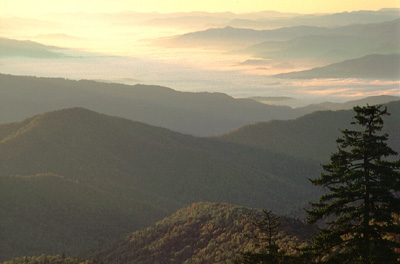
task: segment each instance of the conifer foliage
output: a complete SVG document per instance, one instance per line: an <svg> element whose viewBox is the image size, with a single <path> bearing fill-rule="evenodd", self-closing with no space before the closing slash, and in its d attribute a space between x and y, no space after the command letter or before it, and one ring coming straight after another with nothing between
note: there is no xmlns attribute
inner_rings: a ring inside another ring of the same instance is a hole
<svg viewBox="0 0 400 264"><path fill-rule="evenodd" d="M342 130L343 137L337 140L339 151L331 155L330 163L323 165L324 172L320 178L310 180L314 185L322 187L327 191L320 198L318 203L312 203L312 209L308 211L308 222L313 223L319 222L321 227L318 233L313 239L311 252L317 255L317 262L352 264L399 263L399 254L396 248L400 248L400 243L394 239L400 235L400 225L394 220L400 212L400 160L394 161L393 156L398 154L387 145L388 135L381 132L383 125L383 116L389 115L386 108L378 106L354 107L355 117L353 124L358 126L358 130Z"/></svg>
<svg viewBox="0 0 400 264"><path fill-rule="evenodd" d="M279 220L279 216L272 215L272 211L268 211L264 210L264 218L260 221L253 222L254 224L259 231L259 235L253 234L253 238L260 240L262 242L266 242L266 251L257 253L251 252L247 252L243 253L243 263L279 263L282 256L278 251L279 247L276 243L276 235L278 234Z"/></svg>
<svg viewBox="0 0 400 264"><path fill-rule="evenodd" d="M257 252L251 252L249 251L242 253L241 259L235 263L242 264L285 264L298 263L298 257L293 255L287 254L287 252L277 243L277 239L279 235L280 217L272 213L272 211L263 210L264 216L262 220L254 222L257 232L251 235L252 238L259 241L261 244L256 244L257 248L261 246L261 250Z"/></svg>

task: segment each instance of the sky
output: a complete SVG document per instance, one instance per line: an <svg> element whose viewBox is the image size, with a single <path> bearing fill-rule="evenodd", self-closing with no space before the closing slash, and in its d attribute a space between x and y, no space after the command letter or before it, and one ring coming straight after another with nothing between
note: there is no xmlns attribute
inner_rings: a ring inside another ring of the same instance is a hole
<svg viewBox="0 0 400 264"><path fill-rule="evenodd" d="M165 13L188 12L194 11L246 13L272 10L287 13L307 14L348 12L363 10L378 10L384 8L400 8L400 0L200 0L35 0L0 0L0 37L21 40L29 40L46 45L67 48L73 57L60 59L0 58L0 73L49 77L60 77L72 79L90 79L132 83L133 82L162 85L178 90L196 92L204 91L213 92L223 92L235 97L266 96L290 96L311 102L343 100L349 97L353 99L382 94L400 95L400 81L350 80L312 80L306 81L278 80L272 75L283 72L305 70L310 68L324 66L335 61L316 60L289 58L271 59L264 65L243 66L243 62L254 59L251 54L231 53L228 47L224 49L184 48L167 48L152 41L190 32L203 30L213 27L224 27L237 16L232 14L216 15L217 20L198 19L194 21L186 18L186 14L174 15L151 14L141 15L121 14L117 12Z"/></svg>
<svg viewBox="0 0 400 264"><path fill-rule="evenodd" d="M400 7L400 0L317 0L216 0L148 0L61 0L38 0L34 1L28 0L0 0L0 15L29 16L35 14L50 12L116 12L127 11L168 13L175 12L203 11L216 12L224 12L228 11L236 13L242 13L269 10L273 10L283 12L308 13L329 13L360 10L377 10L383 8L389 8Z"/></svg>

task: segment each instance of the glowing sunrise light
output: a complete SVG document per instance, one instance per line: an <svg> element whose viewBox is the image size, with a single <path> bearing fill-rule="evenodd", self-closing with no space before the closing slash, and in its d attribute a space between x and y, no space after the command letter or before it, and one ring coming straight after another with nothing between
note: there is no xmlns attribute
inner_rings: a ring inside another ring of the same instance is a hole
<svg viewBox="0 0 400 264"><path fill-rule="evenodd" d="M195 0L173 0L169 1L159 0L142 1L134 0L61 0L57 1L45 0L32 1L20 0L0 0L0 14L11 14L21 16L29 16L35 13L58 12L119 12L123 11L152 12L168 13L175 12L205 11L212 12L233 12L237 13L254 12L268 10L273 10L281 12L306 13L326 13L362 10L377 10L383 8L396 8L400 7L400 2L397 0L351 0L353 1L343 0L317 1L311 0L287 0L283 1L279 0L218 0L220 1L208 0L199 1Z"/></svg>
<svg viewBox="0 0 400 264"><path fill-rule="evenodd" d="M0 0L0 37L16 41L29 41L37 43L41 49L53 51L52 47L62 48L53 50L66 56L61 58L33 57L0 57L0 73L81 79L109 80L123 82L128 79L143 83L161 85L184 91L196 91L223 92L235 97L266 96L287 96L293 93L296 97L337 98L348 96L356 97L379 94L400 95L400 78L374 80L366 79L333 79L283 80L275 78L276 74L307 70L339 62L342 58L331 58L329 54L336 51L328 47L326 51L329 56L318 54L311 58L299 56L301 49L291 48L295 55L285 55L283 49L275 57L267 55L274 51L274 46L259 58L252 46L258 43L258 38L248 39L237 32L232 39L211 34L206 37L198 37L200 44L190 41L167 42L176 37L209 30L219 32L230 32L228 26L244 32L248 30L261 31L303 25L318 27L338 27L357 23L361 13L355 12L365 9L368 19L360 19L360 24L385 22L396 18L395 10L376 11L385 8L400 8L400 0L324 0L320 1L310 0L220 0L216 1L172 0L168 1L154 0L143 1L135 0L39 0L35 1L17 0ZM320 22L335 13L355 11L352 14L344 14L349 20L339 18L321 26ZM284 44L297 37L289 35L282 38L265 39L272 42L280 40ZM342 59L355 58L365 54L356 47L357 53ZM376 18L371 18L375 13L385 14ZM252 19L254 23L238 22ZM266 12L262 11L277 11L282 13Z"/></svg>

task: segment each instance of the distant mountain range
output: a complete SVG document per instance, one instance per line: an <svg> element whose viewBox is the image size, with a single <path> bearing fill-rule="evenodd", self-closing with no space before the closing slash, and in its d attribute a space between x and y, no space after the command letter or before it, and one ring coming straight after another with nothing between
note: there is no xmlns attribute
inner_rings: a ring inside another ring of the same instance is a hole
<svg viewBox="0 0 400 264"><path fill-rule="evenodd" d="M323 102L315 104L311 104L303 106L300 106L306 104L301 100L289 97L259 97L261 96L250 97L248 98L265 104L276 105L285 105L293 107L297 110L301 112L307 113L311 113L316 111L333 110L346 110L351 109L355 106L364 106L368 104L370 105L383 104L394 101L400 100L400 96L381 95L379 96L372 96L356 100L353 100L342 103Z"/></svg>
<svg viewBox="0 0 400 264"><path fill-rule="evenodd" d="M15 122L36 114L72 107L83 107L103 113L122 117L156 126L164 127L178 132L200 136L207 136L223 134L248 124L275 119L290 119L298 117L316 110L321 110L326 108L309 108L295 109L285 106L266 105L251 99L235 99L225 94L219 93L202 93L180 92L165 87L145 85L136 85L132 86L83 80L79 81L68 80L60 78L41 78L22 76L16 76L0 74L0 123ZM382 97L387 102L395 99L390 97ZM366 101L371 104L375 104L375 98Z"/></svg>
<svg viewBox="0 0 400 264"><path fill-rule="evenodd" d="M400 31L400 18L396 20L374 24L363 24L346 26L334 28L322 28L321 33L309 34L283 41L269 40L246 48L243 52L249 53L259 58L277 58L284 59L307 58L320 59L322 58L337 61L344 59L354 58L376 53L387 54L400 52L400 35L396 33Z"/></svg>
<svg viewBox="0 0 400 264"><path fill-rule="evenodd" d="M325 33L327 28L306 26L299 26L275 29L273 30L260 30L237 28L228 26L223 28L213 28L202 31L194 32L173 37L160 39L155 42L155 44L171 47L179 48L180 47L215 47L232 48L240 46L247 46L269 40L272 41L279 41L288 40L292 38L309 35L321 34Z"/></svg>
<svg viewBox="0 0 400 264"><path fill-rule="evenodd" d="M400 19L397 13L397 17L393 16L394 20L364 24L353 24L333 27L311 26L301 25L268 30L257 30L250 28L239 28L229 27L209 29L158 40L157 44L175 48L184 47L203 47L220 48L227 51L249 54L255 58L278 60L288 60L292 61L305 59L335 64L320 68L296 73L284 73L275 75L280 78L365 78L388 79L399 79L400 61L398 57L400 44ZM251 59L241 64L257 66L265 61ZM284 68L293 67L287 61ZM354 60L350 62L344 61L349 59ZM395 14L392 9L391 14Z"/></svg>
<svg viewBox="0 0 400 264"><path fill-rule="evenodd" d="M359 11L330 14L307 14L285 13L270 11L236 14L228 12L220 13L197 12L166 14L149 14L150 19L146 20L142 18L144 24L149 26L166 27L186 28L190 29L197 28L223 27L228 26L239 28L268 29L272 29L281 27L300 26L298 25L332 27L353 24L359 24L378 23L393 20L399 17L399 9L393 8L388 9L383 9L376 11ZM139 17L144 14L133 13L132 16Z"/></svg>
<svg viewBox="0 0 400 264"><path fill-rule="evenodd" d="M15 57L20 57L43 58L60 58L66 56L59 51L63 50L57 47L47 46L34 42L30 41L22 41L4 38L0 38L0 58Z"/></svg>
<svg viewBox="0 0 400 264"><path fill-rule="evenodd" d="M340 129L354 128L351 124L354 111L344 110L340 111L323 111L315 112L293 120L281 121L283 120L275 120L267 122L263 122L243 127L232 132L218 137L221 140L259 148L291 156L314 160L318 163L326 162L329 158L331 153L336 151L335 139L341 136ZM400 136L398 132L400 128L400 100L387 104L388 110L392 115L384 120L385 122L384 131L390 135L389 140L389 145L400 153ZM345 105L348 107L357 104L357 100ZM358 103L363 103L366 101L359 101ZM335 104L330 107L334 108Z"/></svg>
<svg viewBox="0 0 400 264"><path fill-rule="evenodd" d="M283 54L286 50L291 55L295 55L316 47L323 51L329 51L334 48L350 53L354 51L354 46L357 46L365 52L382 51L394 52L392 49L398 47L400 37L396 34L400 28L400 18L397 19L378 23L347 25L337 27L307 26L302 25L298 26L285 27L269 30L256 30L249 28L237 28L231 27L217 28L213 28L202 31L193 32L168 38L160 39L155 43L171 47L213 47L232 48L247 45L247 46L259 44L249 48L245 52L252 52L261 57L273 56L278 51ZM278 53L276 56L284 57ZM364 42L368 40L373 42Z"/></svg>
<svg viewBox="0 0 400 264"><path fill-rule="evenodd" d="M333 27L342 26L353 24L364 24L377 23L394 20L400 17L400 9L392 8L388 9L383 9L376 11L360 11L346 12L331 14L311 14L305 15L297 14L293 14L289 16L277 15L271 18L268 16L252 18L234 18L227 26L257 29L265 29L281 27L286 27L302 25L311 26Z"/></svg>
<svg viewBox="0 0 400 264"><path fill-rule="evenodd" d="M248 99L235 99L225 94L219 93L202 93L180 92L165 87L146 85L137 85L131 86L119 84L111 84L85 80L75 81L58 78L41 78L4 75L0 74L0 123L17 121L35 114L71 107L82 107L108 114L123 117L153 125L165 127L179 132L202 136L215 135L221 134L245 125L259 121L266 121L272 119L285 119L297 117L298 113L289 107L281 106L270 106Z"/></svg>
<svg viewBox="0 0 400 264"><path fill-rule="evenodd" d="M274 76L279 78L300 79L329 78L354 78L377 79L387 79L400 80L400 54L381 55L375 54L373 55L368 55L361 58L347 60L342 62L331 64L324 67L314 68L310 70L296 72L284 73L276 75Z"/></svg>
<svg viewBox="0 0 400 264"><path fill-rule="evenodd" d="M107 263L140 263L144 264L163 263L218 263L222 264L232 263L239 260L243 251L254 251L261 247L249 236L259 234L253 225L253 221L262 219L263 213L259 210L251 209L224 204L198 203L185 208L145 229L133 233L121 239L108 244L91 253L89 259L93 259ZM296 220L286 217L280 217L281 224L278 238L276 243L289 252L293 251L293 246L298 246L312 235L315 231L313 227Z"/></svg>
<svg viewBox="0 0 400 264"><path fill-rule="evenodd" d="M117 117L108 116L81 108L71 108L35 116L19 122L0 125L0 210L7 213L0 220L1 231L0 250L3 259L21 255L58 254L61 250L70 255L96 245L119 235L137 230L191 203L200 201L225 202L255 208L264 208L278 212L301 216L301 208L319 194L319 190L311 185L306 178L317 177L321 171L320 164L328 159L331 152L335 151L335 141L340 129L348 127L354 112L349 110L334 112L329 111L317 112L294 120L259 123L216 138L199 138L182 134ZM390 136L389 144L396 150L400 152L400 119L400 100L387 105L392 116L385 118L385 130Z"/></svg>
<svg viewBox="0 0 400 264"><path fill-rule="evenodd" d="M346 110L351 109L355 106L364 106L368 104L371 105L385 104L389 102L398 101L400 100L400 97L396 96L383 95L381 96L373 96L361 99L349 101L343 103L339 103L325 102L317 104L313 104L306 106L297 108L297 109L301 109L307 112L323 111L327 110L331 110L335 111L340 110Z"/></svg>

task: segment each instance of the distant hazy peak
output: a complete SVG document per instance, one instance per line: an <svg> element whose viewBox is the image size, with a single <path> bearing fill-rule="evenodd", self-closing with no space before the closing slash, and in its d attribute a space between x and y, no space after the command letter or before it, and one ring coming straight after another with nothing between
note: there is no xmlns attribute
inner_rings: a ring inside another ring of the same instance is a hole
<svg viewBox="0 0 400 264"><path fill-rule="evenodd" d="M400 54L372 54L359 58L346 60L341 62L335 63L322 67L314 68L309 70L279 74L274 76L280 78L296 79L331 78L354 78L377 79L400 79Z"/></svg>

